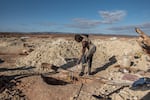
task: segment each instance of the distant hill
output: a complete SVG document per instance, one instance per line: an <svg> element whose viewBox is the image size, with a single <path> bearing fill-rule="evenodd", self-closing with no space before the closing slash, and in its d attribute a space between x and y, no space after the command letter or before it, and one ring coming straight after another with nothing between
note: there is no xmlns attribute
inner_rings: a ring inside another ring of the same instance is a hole
<svg viewBox="0 0 150 100"><path fill-rule="evenodd" d="M0 32L0 37L23 37L27 36L34 37L48 37L52 35L55 35L55 37L60 36L64 37L65 36L73 36L75 34L84 34L82 33L72 33L58 32L29 32L27 33L23 32ZM99 36L114 37L135 37L137 36L129 35L123 35L109 34L100 34L102 33L98 34L99 33L96 34L92 33L88 35L93 36Z"/></svg>

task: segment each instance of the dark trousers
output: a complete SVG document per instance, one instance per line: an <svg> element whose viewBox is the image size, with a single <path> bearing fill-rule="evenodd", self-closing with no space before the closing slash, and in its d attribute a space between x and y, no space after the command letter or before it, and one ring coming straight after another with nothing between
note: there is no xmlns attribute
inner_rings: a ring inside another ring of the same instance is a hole
<svg viewBox="0 0 150 100"><path fill-rule="evenodd" d="M92 55L89 55L88 58L85 54L82 58L82 67L81 72L85 73L84 72L86 66L85 65L87 62L88 64L88 74L92 73L91 72L91 69L93 57L93 53Z"/></svg>

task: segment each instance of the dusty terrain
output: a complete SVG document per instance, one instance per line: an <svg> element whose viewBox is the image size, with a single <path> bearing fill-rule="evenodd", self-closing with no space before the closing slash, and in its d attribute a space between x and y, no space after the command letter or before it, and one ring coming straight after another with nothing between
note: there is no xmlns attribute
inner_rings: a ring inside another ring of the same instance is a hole
<svg viewBox="0 0 150 100"><path fill-rule="evenodd" d="M150 96L150 86L141 86L135 89L132 86L133 83L140 78L146 77L150 78L150 56L146 53L145 53L137 42L137 37L126 37L104 36L88 36L97 47L97 50L94 56L92 70L93 75L89 76L85 74L83 77L79 77L78 75L81 69L81 65L76 65L76 60L80 57L81 53L81 44L75 42L72 35L53 35L55 34L47 35L11 35L9 34L5 36L1 35L0 38L0 90L0 100L149 100Z"/></svg>

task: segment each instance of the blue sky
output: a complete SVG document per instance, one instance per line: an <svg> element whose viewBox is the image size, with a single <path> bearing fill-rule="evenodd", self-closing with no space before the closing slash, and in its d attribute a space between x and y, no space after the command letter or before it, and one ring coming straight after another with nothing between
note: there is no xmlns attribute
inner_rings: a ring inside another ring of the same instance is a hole
<svg viewBox="0 0 150 100"><path fill-rule="evenodd" d="M150 35L150 0L0 0L0 31L3 32L69 32L92 33L115 34L136 35L135 31L134 30L135 27L139 27L145 32Z"/></svg>

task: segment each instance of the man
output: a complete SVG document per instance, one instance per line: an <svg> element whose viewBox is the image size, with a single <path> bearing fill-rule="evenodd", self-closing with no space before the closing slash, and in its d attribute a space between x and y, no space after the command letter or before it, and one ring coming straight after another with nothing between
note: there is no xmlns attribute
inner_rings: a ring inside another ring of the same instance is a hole
<svg viewBox="0 0 150 100"><path fill-rule="evenodd" d="M78 62L79 65L82 60L82 69L79 75L79 76L83 76L84 74L85 67L87 64L88 62L88 75L91 75L91 68L92 64L93 56L96 51L96 46L89 40L88 35L81 35L77 34L75 35L75 39L77 42L81 42L82 44L82 54Z"/></svg>

